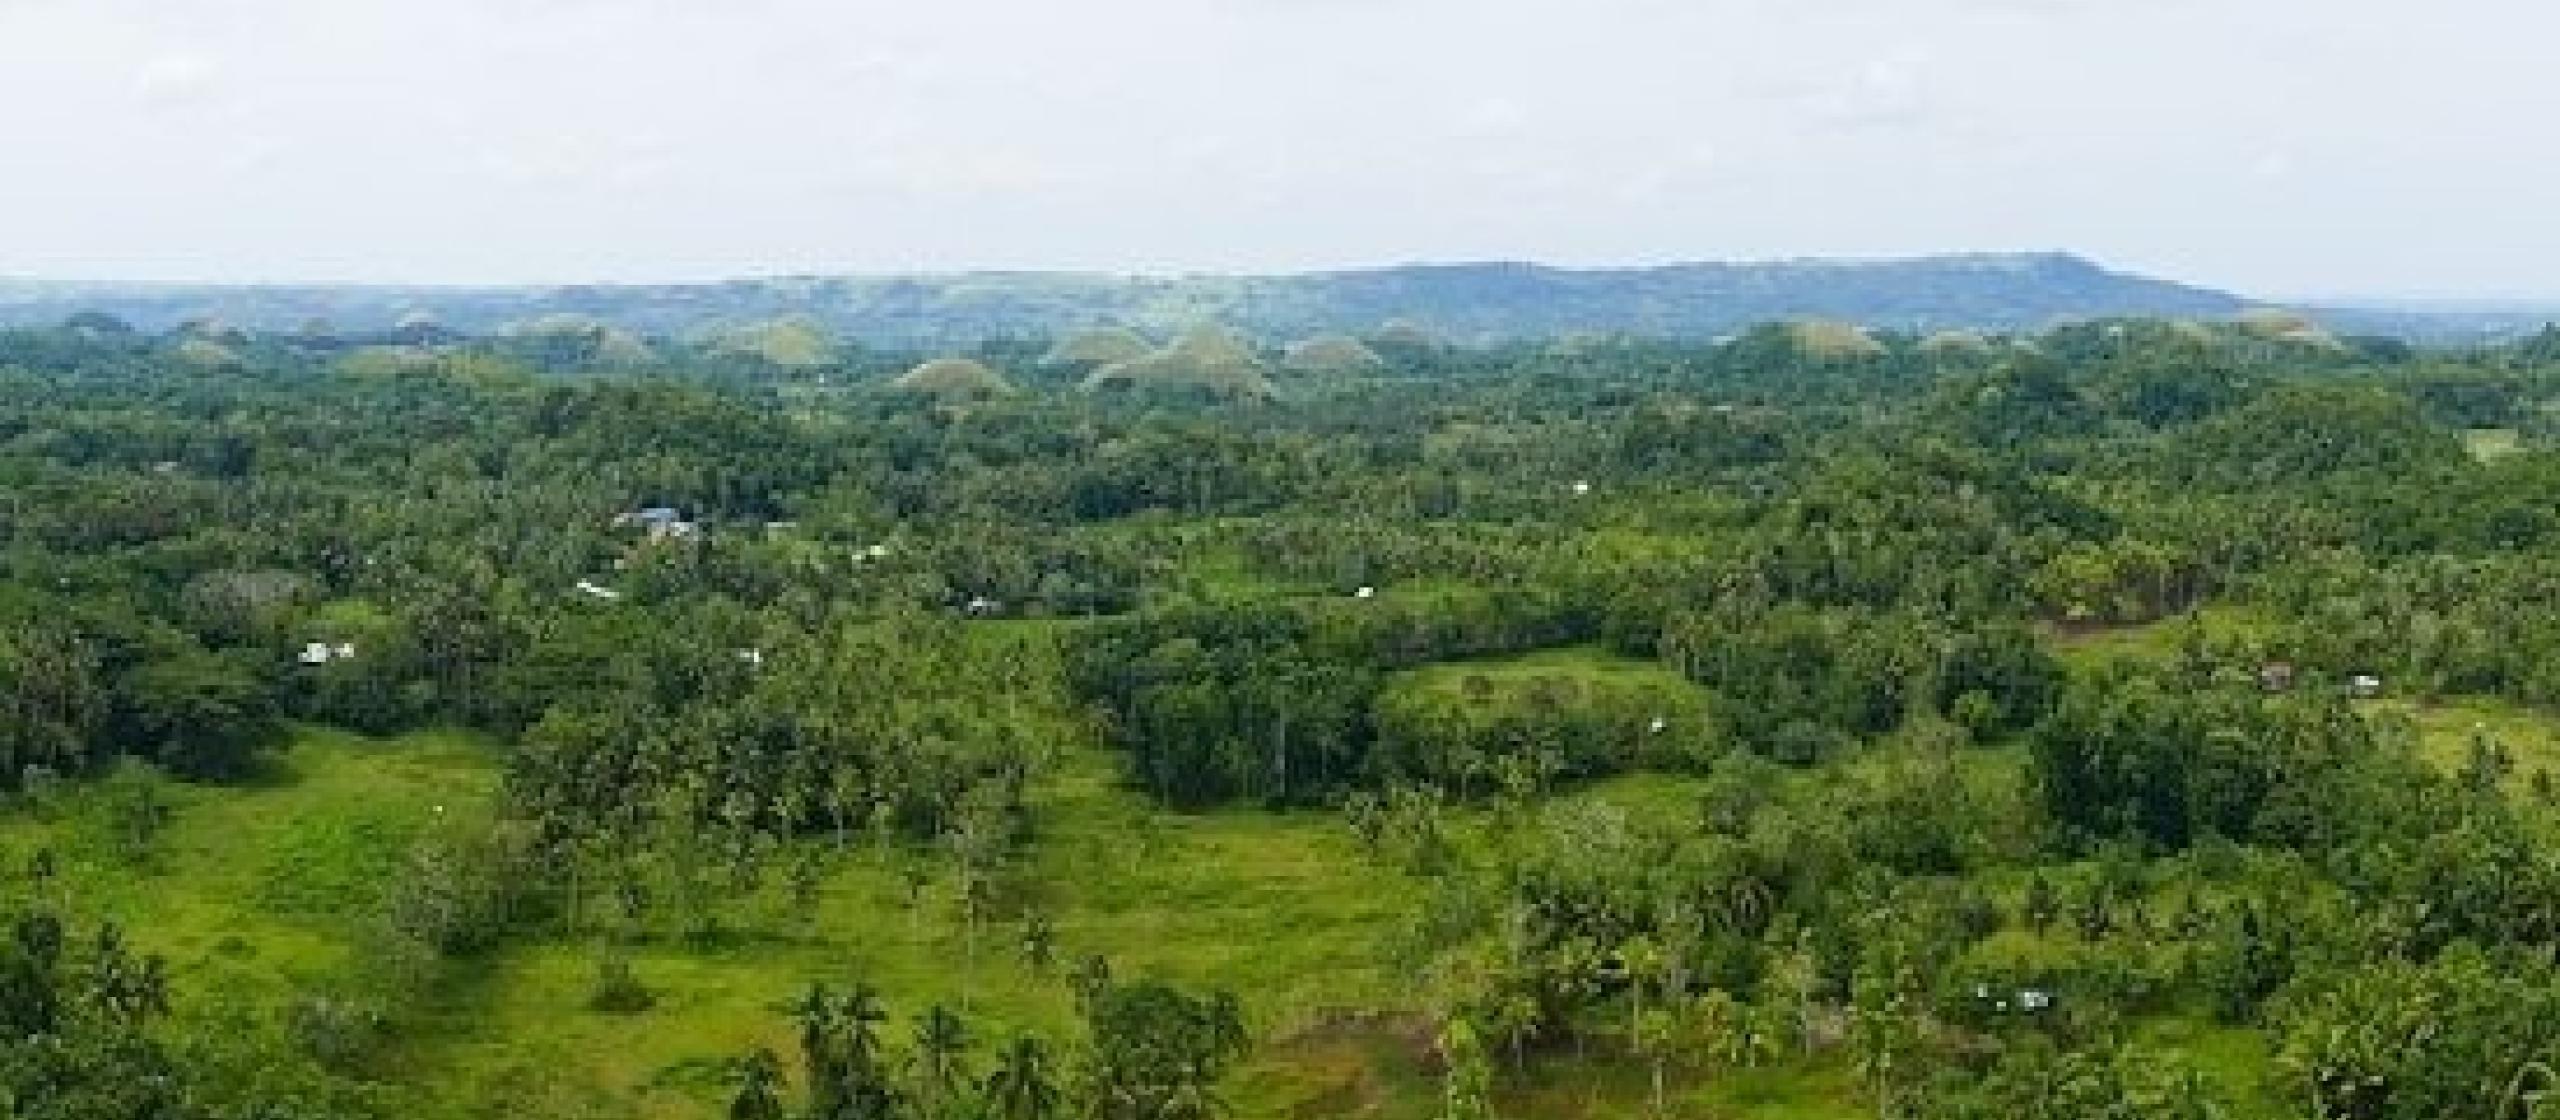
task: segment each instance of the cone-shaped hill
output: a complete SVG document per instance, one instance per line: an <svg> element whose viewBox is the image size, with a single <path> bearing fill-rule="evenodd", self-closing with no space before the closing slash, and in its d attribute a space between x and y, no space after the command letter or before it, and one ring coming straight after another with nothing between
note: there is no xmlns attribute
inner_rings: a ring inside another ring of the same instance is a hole
<svg viewBox="0 0 2560 1120"><path fill-rule="evenodd" d="M921 363L895 380L891 387L901 392L947 399L975 399L1007 395L1015 391L1012 383L991 367L977 360L959 357L940 357Z"/></svg>

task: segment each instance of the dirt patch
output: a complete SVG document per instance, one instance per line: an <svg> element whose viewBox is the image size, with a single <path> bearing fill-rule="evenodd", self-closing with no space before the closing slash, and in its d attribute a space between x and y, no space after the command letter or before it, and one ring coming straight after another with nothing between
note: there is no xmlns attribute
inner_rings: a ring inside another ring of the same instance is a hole
<svg viewBox="0 0 2560 1120"><path fill-rule="evenodd" d="M1265 1046L1262 1056L1272 1082L1286 1093L1285 1115L1300 1120L1388 1116L1402 1084L1438 1077L1439 1059L1432 1024L1421 1018L1360 1012L1326 1014L1319 1021Z"/></svg>

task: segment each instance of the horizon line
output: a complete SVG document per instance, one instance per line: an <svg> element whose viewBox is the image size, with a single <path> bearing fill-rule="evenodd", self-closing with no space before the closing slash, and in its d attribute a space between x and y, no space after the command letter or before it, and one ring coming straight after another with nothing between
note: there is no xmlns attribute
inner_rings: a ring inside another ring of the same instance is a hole
<svg viewBox="0 0 2560 1120"><path fill-rule="evenodd" d="M474 291L592 288L704 287L728 284L847 279L930 279L1003 276L1043 276L1135 280L1243 279L1344 275L1426 269L1521 268L1560 272L1640 272L1719 267L1870 266L1977 261L2067 260L2111 273L2221 291L2211 285L2123 267L2073 249L1956 249L1909 253L1859 253L1716 257L1680 257L1608 263L1563 262L1528 257L1414 258L1367 263L1339 263L1298 267L1123 267L974 265L955 267L850 267L838 269L779 271L746 270L651 279L520 280L134 279L0 272L0 289L10 285L131 291L198 290L353 289Z"/></svg>
<svg viewBox="0 0 2560 1120"><path fill-rule="evenodd" d="M1562 273L1638 273L1700 268L1869 267L1939 263L2067 261L2118 276L2173 285L2260 306L2371 312L2514 314L2560 312L2560 294L2507 291L2449 292L2442 289L2395 292L2249 292L2233 287L2120 265L2082 251L2056 248L1954 249L1907 253L1859 253L1670 258L1616 262L1565 262L1525 257L1437 258L1265 268L1135 268L977 265L939 268L863 268L787 271L742 271L658 278L589 280L207 279L129 279L0 272L0 302L18 302L30 295L140 295L227 292L328 291L430 293L504 293L692 288L846 280L939 280L1000 277L1042 277L1118 281L1177 281L1306 278L1438 269L1515 268Z"/></svg>

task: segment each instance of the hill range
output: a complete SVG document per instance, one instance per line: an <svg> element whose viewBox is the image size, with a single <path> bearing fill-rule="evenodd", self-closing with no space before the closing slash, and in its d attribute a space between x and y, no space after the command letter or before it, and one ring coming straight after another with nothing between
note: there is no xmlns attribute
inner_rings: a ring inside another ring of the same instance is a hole
<svg viewBox="0 0 2560 1120"><path fill-rule="evenodd" d="M1419 265L1290 274L1153 276L1064 272L1018 272L780 277L709 283L530 287L73 285L0 280L0 325L44 325L84 311L109 313L147 331L207 318L250 330L379 330L423 314L454 330L477 333L547 316L581 315L647 334L681 336L779 317L805 317L840 335L883 347L936 347L1003 337L1047 337L1096 326L1129 326L1161 337L1202 321L1221 321L1263 339L1365 331L1399 320L1461 343L1604 332L1675 338L1714 337L1770 320L1819 317L1896 330L2030 330L2074 319L2125 316L2217 319L2261 304L2242 295L2119 271L2067 253L2003 253L1878 260L1809 260L1568 269L1524 263ZM2449 315L2338 307L2318 312L2339 329L2450 339L2531 330L2550 317L2533 309Z"/></svg>

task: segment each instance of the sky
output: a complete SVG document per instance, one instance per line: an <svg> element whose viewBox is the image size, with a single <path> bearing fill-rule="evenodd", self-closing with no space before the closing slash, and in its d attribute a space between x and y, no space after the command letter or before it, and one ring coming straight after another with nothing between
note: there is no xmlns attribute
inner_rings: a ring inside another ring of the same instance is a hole
<svg viewBox="0 0 2560 1120"><path fill-rule="evenodd" d="M2119 267L2266 296L2560 297L2560 70L2546 62L2560 8L2543 0L793 0L0 0L0 276L123 281L494 283L649 282L780 274L1013 268L1222 273L1502 258L1582 265L2027 249L2076 251Z"/></svg>

